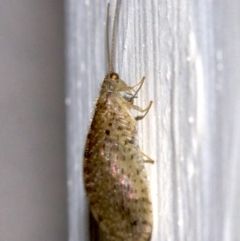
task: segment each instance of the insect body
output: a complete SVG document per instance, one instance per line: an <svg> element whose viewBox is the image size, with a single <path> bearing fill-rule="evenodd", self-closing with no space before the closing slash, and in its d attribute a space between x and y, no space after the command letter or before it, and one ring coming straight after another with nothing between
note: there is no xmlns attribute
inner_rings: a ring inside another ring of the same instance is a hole
<svg viewBox="0 0 240 241"><path fill-rule="evenodd" d="M147 113L152 103L151 101L147 108L143 110L139 107L133 104L134 97L139 89L134 94L132 89L138 86L143 86L144 78L135 86L131 87L119 78L118 74L114 72L110 64L109 72L105 77L101 87L100 94L96 104L95 111L85 145L84 160L84 184L90 207L92 213L97 222L109 241L147 241L151 235L152 227L152 206L150 198L144 165L144 161L153 162L146 155L142 153L137 143L136 136L136 121L142 119ZM134 109L146 113L142 116L134 117L129 110Z"/></svg>

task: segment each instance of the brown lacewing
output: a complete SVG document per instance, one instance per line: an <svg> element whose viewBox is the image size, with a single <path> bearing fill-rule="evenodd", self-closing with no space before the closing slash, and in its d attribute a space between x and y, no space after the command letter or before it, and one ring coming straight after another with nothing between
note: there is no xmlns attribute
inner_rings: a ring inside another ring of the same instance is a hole
<svg viewBox="0 0 240 241"><path fill-rule="evenodd" d="M108 31L109 19L109 3L107 11L107 41L109 70L105 77L101 86L99 97L97 101L92 121L86 141L84 153L84 184L91 211L101 229L106 236L108 241L145 241L150 238L152 230L152 205L149 193L148 182L144 165L144 162L154 163L151 159L140 150L137 141L136 124L137 120L143 119L151 107L152 101L149 104L147 108L143 109L133 104L135 98L145 79L144 76L139 83L134 86L128 86L119 76L114 70L113 64L114 60L114 45L116 22L119 6L119 0L117 0L113 23L111 46L110 50L108 41L109 35ZM134 117L130 111L132 109L145 113L141 116ZM133 90L138 87L136 91Z"/></svg>

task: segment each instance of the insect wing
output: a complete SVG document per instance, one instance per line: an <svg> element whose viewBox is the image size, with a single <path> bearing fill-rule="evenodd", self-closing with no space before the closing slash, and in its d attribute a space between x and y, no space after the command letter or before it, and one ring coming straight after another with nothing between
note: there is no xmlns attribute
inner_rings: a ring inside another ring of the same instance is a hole
<svg viewBox="0 0 240 241"><path fill-rule="evenodd" d="M147 182L145 176L142 157L138 147L132 144L123 145L117 140L110 135L103 129L96 130L92 128L106 125L106 116L112 111L106 105L107 113L101 105L100 110L96 110L89 133L85 149L84 175L86 192L89 200L91 211L103 230L109 236L109 240L133 240L144 240L151 234L152 216L151 204L149 197ZM107 130L111 133L115 132L114 125L110 129L109 125Z"/></svg>

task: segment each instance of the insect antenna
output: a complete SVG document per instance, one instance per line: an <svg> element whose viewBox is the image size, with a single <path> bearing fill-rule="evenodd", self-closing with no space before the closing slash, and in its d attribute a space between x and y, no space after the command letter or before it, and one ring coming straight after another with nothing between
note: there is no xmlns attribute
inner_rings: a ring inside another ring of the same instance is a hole
<svg viewBox="0 0 240 241"><path fill-rule="evenodd" d="M115 41L116 23L118 14L119 4L120 0L117 0L115 10L113 24L112 33L111 44L111 48L110 50L109 39L109 13L110 3L108 3L107 12L107 22L106 27L107 49L108 61L109 73L113 73L114 71L114 66L113 68L114 63Z"/></svg>

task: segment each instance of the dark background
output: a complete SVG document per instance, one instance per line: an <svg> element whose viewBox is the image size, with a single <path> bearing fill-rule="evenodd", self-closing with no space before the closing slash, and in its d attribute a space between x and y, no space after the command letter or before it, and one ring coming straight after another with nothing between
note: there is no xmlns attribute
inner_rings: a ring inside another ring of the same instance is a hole
<svg viewBox="0 0 240 241"><path fill-rule="evenodd" d="M0 6L0 166L0 241L38 241L67 240L67 206L66 173L65 128L64 81L64 2L56 0L2 0Z"/></svg>

